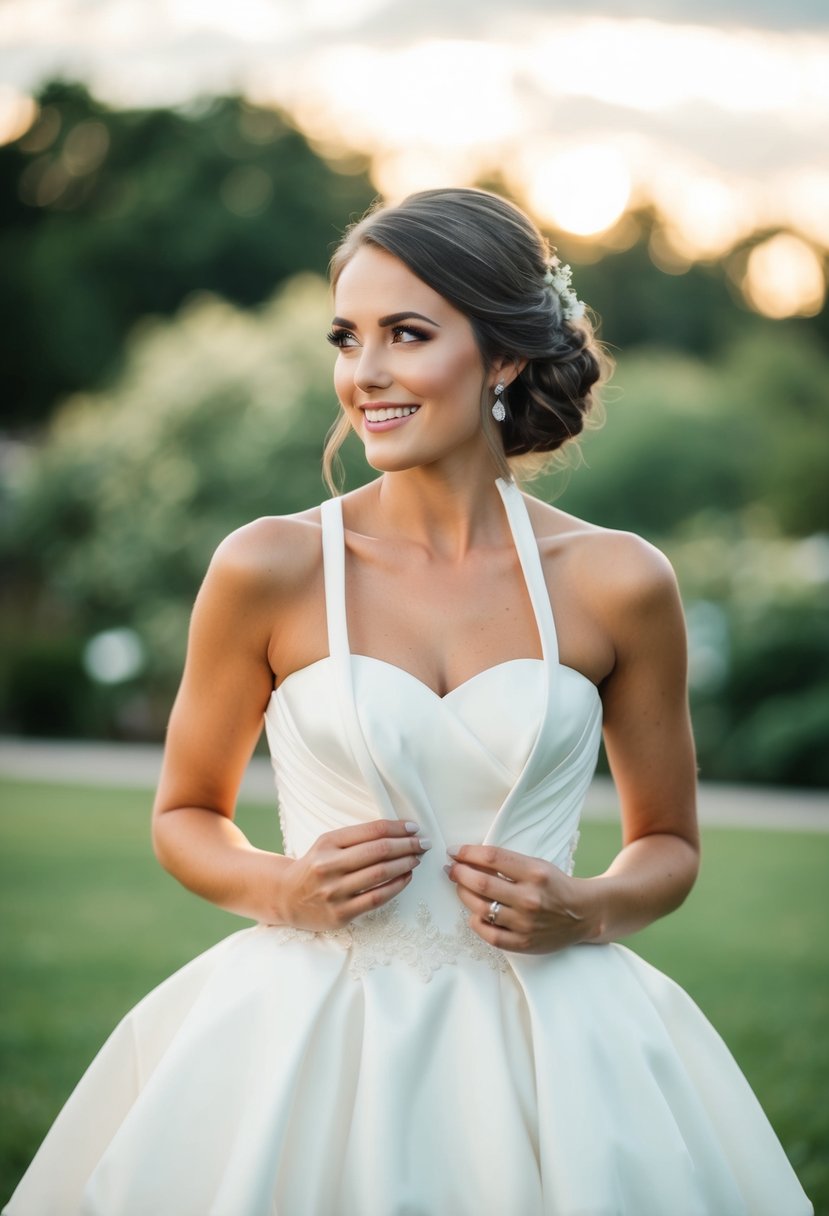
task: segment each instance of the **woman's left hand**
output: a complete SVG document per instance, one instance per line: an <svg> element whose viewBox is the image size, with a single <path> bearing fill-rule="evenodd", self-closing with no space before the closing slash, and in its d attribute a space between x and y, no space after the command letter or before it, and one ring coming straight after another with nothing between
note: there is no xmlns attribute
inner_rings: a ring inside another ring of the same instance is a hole
<svg viewBox="0 0 829 1216"><path fill-rule="evenodd" d="M596 910L588 899L584 880L571 878L551 862L490 845L464 845L451 854L446 873L456 885L459 898L470 911L469 926L484 940L496 948L525 953L548 953L595 938L600 931Z"/></svg>

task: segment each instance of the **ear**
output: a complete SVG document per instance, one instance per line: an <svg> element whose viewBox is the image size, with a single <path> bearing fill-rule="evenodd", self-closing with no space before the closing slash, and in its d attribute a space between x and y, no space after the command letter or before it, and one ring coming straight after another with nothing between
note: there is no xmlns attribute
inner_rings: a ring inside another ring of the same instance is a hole
<svg viewBox="0 0 829 1216"><path fill-rule="evenodd" d="M491 388L494 388L495 384L502 382L506 388L518 377L527 365L529 359L525 358L517 359L511 356L498 356L493 362L490 372Z"/></svg>

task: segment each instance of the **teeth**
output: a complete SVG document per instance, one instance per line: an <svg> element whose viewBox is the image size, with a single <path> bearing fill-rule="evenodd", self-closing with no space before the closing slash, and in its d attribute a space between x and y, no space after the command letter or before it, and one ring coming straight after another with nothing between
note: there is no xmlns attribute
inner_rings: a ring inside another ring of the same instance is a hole
<svg viewBox="0 0 829 1216"><path fill-rule="evenodd" d="M396 418L400 418L408 416L416 412L419 406L405 406L403 407L386 407L375 409L365 409L364 414L367 420L373 422L380 422Z"/></svg>

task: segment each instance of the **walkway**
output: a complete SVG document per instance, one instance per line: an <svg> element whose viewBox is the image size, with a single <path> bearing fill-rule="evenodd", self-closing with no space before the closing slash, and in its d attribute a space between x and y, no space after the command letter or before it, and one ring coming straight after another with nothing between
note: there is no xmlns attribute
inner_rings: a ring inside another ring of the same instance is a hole
<svg viewBox="0 0 829 1216"><path fill-rule="evenodd" d="M57 783L69 783L152 789L156 784L161 762L161 748L157 745L50 741L26 739L0 738L0 778ZM700 788L699 812L702 825L818 832L829 832L829 790L798 790L702 783ZM269 759L256 755L250 763L242 788L241 800L257 803L276 801ZM592 783L585 808L585 819L618 821L618 805L611 781L599 776Z"/></svg>

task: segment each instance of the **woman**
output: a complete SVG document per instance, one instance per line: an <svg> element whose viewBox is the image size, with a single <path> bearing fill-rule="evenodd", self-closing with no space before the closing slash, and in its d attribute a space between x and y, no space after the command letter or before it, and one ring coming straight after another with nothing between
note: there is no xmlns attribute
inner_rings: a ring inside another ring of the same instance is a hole
<svg viewBox="0 0 829 1216"><path fill-rule="evenodd" d="M598 528L521 494L511 477L527 454L552 452L581 430L603 363L569 276L525 215L498 197L473 190L441 190L373 211L348 233L333 260L335 384L342 412L326 458L353 428L379 477L363 488L293 517L257 520L220 545L195 605L185 671L172 716L153 820L160 862L191 890L259 924L220 943L151 993L120 1025L61 1114L7 1211L192 1216L506 1216L797 1216L812 1210L747 1084L716 1034L682 990L616 942L680 905L698 870L694 755L687 710L683 619L672 572L662 556L639 538ZM587 880L570 876L580 809L594 768L601 729L623 809L624 847L606 872ZM234 799L265 715L284 823L285 856L254 849L233 823Z"/></svg>

